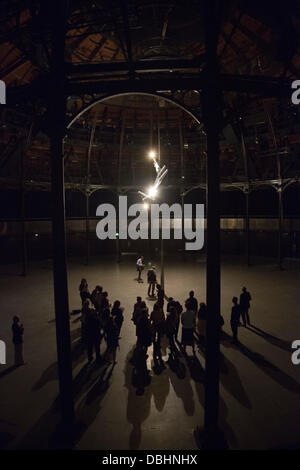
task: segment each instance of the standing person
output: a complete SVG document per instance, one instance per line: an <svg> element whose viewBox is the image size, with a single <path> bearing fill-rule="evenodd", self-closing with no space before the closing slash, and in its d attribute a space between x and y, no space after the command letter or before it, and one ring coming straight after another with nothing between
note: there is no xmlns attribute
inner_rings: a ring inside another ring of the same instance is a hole
<svg viewBox="0 0 300 470"><path fill-rule="evenodd" d="M194 356L195 355L194 338L195 316L196 318L195 312L192 308L191 304L187 301L185 305L186 309L186 311L182 313L181 317L182 329L182 339L181 343L185 352L186 352L186 347L187 345L192 346Z"/></svg>
<svg viewBox="0 0 300 470"><path fill-rule="evenodd" d="M250 292L247 291L246 287L242 287L242 292L240 296L240 309L243 321L244 327L246 327L246 324L250 325L249 311L251 298Z"/></svg>
<svg viewBox="0 0 300 470"><path fill-rule="evenodd" d="M157 291L157 303L159 303L163 309L164 303L164 291L161 286L162 285L158 284L156 285Z"/></svg>
<svg viewBox="0 0 300 470"><path fill-rule="evenodd" d="M143 263L144 257L142 256L139 258L138 259L136 264L137 266L138 276L138 280L139 282L142 281L141 274L144 268L144 264Z"/></svg>
<svg viewBox="0 0 300 470"><path fill-rule="evenodd" d="M155 288L156 282L156 277L155 266L152 266L148 271L147 275L148 285L149 283L148 290L148 296L150 297L154 297Z"/></svg>
<svg viewBox="0 0 300 470"><path fill-rule="evenodd" d="M142 312L142 309L146 306L145 302L142 302L142 298L138 296L137 298L137 302L134 305L134 309L133 314L131 319L136 327L136 337L137 335L137 325Z"/></svg>
<svg viewBox="0 0 300 470"><path fill-rule="evenodd" d="M97 298L99 293L99 287L101 290L101 286L97 285L92 292L90 296L90 299L92 303L96 309L97 310L96 306L97 302Z"/></svg>
<svg viewBox="0 0 300 470"><path fill-rule="evenodd" d="M199 336L201 339L205 338L206 332L206 327L207 311L207 307L205 303L201 301L200 306L198 313L197 329Z"/></svg>
<svg viewBox="0 0 300 470"><path fill-rule="evenodd" d="M110 311L109 308L104 308L101 313L100 316L101 326L103 330L105 339L107 342L107 326L109 322L110 315Z"/></svg>
<svg viewBox="0 0 300 470"><path fill-rule="evenodd" d="M180 320L183 309L181 304L179 303L181 302L176 301L175 304L176 317L176 321L175 336L176 340L178 340L178 333L180 324Z"/></svg>
<svg viewBox="0 0 300 470"><path fill-rule="evenodd" d="M175 340L174 342L176 332L177 320L176 310L174 306L171 306L168 314L165 321L165 332L167 337L169 341L170 348L172 354L176 349L175 344Z"/></svg>
<svg viewBox="0 0 300 470"><path fill-rule="evenodd" d="M101 336L100 331L100 320L98 315L95 309L90 309L87 313L85 325L86 327L86 337L87 347L88 361L90 364L93 360L93 352L95 348L96 360L99 364L101 360L100 351Z"/></svg>
<svg viewBox="0 0 300 470"><path fill-rule="evenodd" d="M110 307L108 296L108 294L105 290L105 292L103 292L101 298L102 298L100 311L102 311L106 309L109 309Z"/></svg>
<svg viewBox="0 0 300 470"><path fill-rule="evenodd" d="M22 323L20 323L20 320L18 316L14 316L13 319L12 329L13 335L13 342L15 350L15 366L19 366L25 364L23 357L23 338L24 328Z"/></svg>
<svg viewBox="0 0 300 470"><path fill-rule="evenodd" d="M158 348L160 348L161 338L162 335L164 330L165 317L162 306L158 301L154 305L153 310L150 316L150 319L153 332L154 336L154 341L158 346Z"/></svg>
<svg viewBox="0 0 300 470"><path fill-rule="evenodd" d="M124 319L123 313L124 309L120 307L120 301L118 300L116 300L111 311L111 314L115 322L118 332L118 337L120 334L121 329Z"/></svg>
<svg viewBox="0 0 300 470"><path fill-rule="evenodd" d="M238 304L238 299L237 297L233 297L232 301L234 305L233 306L231 312L231 327L233 335L233 337L232 341L234 344L238 344L238 329L240 318L240 316L241 312L240 307Z"/></svg>
<svg viewBox="0 0 300 470"><path fill-rule="evenodd" d="M167 305L167 312L170 312L170 308L172 307L176 307L176 303L173 298L174 297L169 297Z"/></svg>
<svg viewBox="0 0 300 470"><path fill-rule="evenodd" d="M119 346L119 341L118 343L119 335L119 330L114 318L111 315L108 319L106 328L107 342L107 346L108 362L115 364L117 363L116 358L116 351Z"/></svg>
<svg viewBox="0 0 300 470"><path fill-rule="evenodd" d="M198 309L198 301L194 296L194 291L190 291L189 294L189 298L185 301L189 303L191 311L192 309L197 315Z"/></svg>
<svg viewBox="0 0 300 470"><path fill-rule="evenodd" d="M95 304L94 304L96 309L98 313L101 312L102 306L103 294L103 290L102 286L97 286L97 293L95 299Z"/></svg>
<svg viewBox="0 0 300 470"><path fill-rule="evenodd" d="M84 301L90 298L90 293L88 289L88 285L87 280L83 278L80 283L79 288L80 295L82 302L82 306L84 302Z"/></svg>
<svg viewBox="0 0 300 470"><path fill-rule="evenodd" d="M136 330L137 334L137 354L141 353L146 356L148 347L152 344L152 331L147 308L146 306L142 307L140 316L138 321ZM142 304L146 304L143 301Z"/></svg>

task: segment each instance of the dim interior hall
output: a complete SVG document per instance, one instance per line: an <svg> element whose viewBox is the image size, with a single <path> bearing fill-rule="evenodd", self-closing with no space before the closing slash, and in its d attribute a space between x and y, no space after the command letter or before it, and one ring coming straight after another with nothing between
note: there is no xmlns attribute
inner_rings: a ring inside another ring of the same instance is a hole
<svg viewBox="0 0 300 470"><path fill-rule="evenodd" d="M5 86L5 105L0 104L0 228L1 318L0 411L0 447L4 449L85 449L164 450L298 448L299 368L292 360L292 344L298 340L299 268L300 249L299 194L300 110L299 99L299 11L291 0L272 5L256 0L245 2L206 0L168 3L144 0L140 2L70 1L35 2L34 8L21 0L1 2L0 77ZM176 236L176 213L170 220L170 239L161 236L165 226L151 222L150 205L175 206L184 220L184 209L202 207L201 227L196 211L188 212L181 238ZM141 224L132 225L133 237L128 232L136 213L123 220L117 209L126 196L128 208L141 204L144 223L159 236L143 238ZM115 207L110 236L103 236L98 207ZM131 321L138 296L144 300L142 329ZM154 296L148 296L148 268L155 266L156 282ZM176 311L166 312L171 296L176 305ZM136 261L142 258L141 280L137 275ZM117 336L115 315L124 320ZM178 314L175 327L168 330L173 313ZM243 305L243 287L252 297ZM164 328L155 322L164 311ZM154 329L147 339L145 332L149 322ZM233 316L240 312L240 325Z"/></svg>

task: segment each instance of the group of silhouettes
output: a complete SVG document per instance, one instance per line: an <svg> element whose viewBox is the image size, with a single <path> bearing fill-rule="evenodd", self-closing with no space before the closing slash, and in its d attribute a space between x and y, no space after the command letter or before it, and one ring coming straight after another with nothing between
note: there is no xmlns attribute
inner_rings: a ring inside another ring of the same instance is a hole
<svg viewBox="0 0 300 470"><path fill-rule="evenodd" d="M100 351L100 345L103 338L106 342L106 351L103 359L110 363L116 363L116 352L119 345L120 334L124 318L123 313L123 309L119 300L116 300L111 307L108 297L108 293L98 284L90 294L87 279L82 279L79 288L80 295L82 303L81 318L81 330L82 342L86 345L88 360L90 364L93 360L94 351L98 363L102 362Z"/></svg>

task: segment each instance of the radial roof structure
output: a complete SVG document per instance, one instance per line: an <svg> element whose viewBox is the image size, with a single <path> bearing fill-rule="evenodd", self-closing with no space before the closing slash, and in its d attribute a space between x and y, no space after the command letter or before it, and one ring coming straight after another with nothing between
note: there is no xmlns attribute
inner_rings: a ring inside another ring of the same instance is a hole
<svg viewBox="0 0 300 470"><path fill-rule="evenodd" d="M205 183L206 140L202 112L202 88L206 65L203 5L201 1L85 1L69 1L65 47L65 65L67 101L65 151L66 183L75 186L98 185L118 188L135 187L146 179L149 169L145 156L150 147L154 146L169 169L167 184L188 188ZM286 181L298 181L299 169L300 129L299 108L291 103L290 83L300 75L300 3L291 1L270 4L259 1L224 1L218 46L219 66L223 92L222 128L220 132L221 158L221 178L224 185ZM47 88L51 79L51 26L48 2L3 1L1 6L0 77L7 86L8 107L1 108L1 154L0 167L2 182L14 188L20 167L20 153L24 154L24 176L28 185L47 188L50 178L50 148L47 124ZM125 94L105 99L117 93Z"/></svg>

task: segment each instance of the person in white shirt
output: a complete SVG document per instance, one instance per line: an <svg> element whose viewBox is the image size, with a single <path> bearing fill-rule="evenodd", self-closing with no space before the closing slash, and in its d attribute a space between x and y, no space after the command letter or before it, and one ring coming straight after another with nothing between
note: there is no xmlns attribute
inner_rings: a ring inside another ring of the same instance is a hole
<svg viewBox="0 0 300 470"><path fill-rule="evenodd" d="M137 263L138 279L139 282L142 281L141 275L143 268L144 270L144 266L143 262L144 258L142 255L137 261Z"/></svg>
<svg viewBox="0 0 300 470"><path fill-rule="evenodd" d="M181 314L182 332L182 338L181 343L183 347L184 351L186 351L186 346L188 345L192 346L194 356L195 355L194 338L194 330L196 317L195 312L192 308L192 307L188 301L187 301L185 305L186 307L186 311Z"/></svg>

